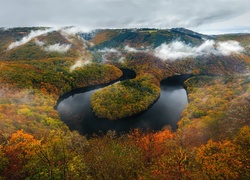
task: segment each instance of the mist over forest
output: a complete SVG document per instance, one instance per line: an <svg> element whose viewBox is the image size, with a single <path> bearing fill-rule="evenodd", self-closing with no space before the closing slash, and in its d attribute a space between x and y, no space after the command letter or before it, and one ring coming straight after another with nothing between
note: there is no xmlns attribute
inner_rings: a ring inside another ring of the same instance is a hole
<svg viewBox="0 0 250 180"><path fill-rule="evenodd" d="M106 28L84 31L80 28L72 27L51 28L47 27L21 27L17 28L0 28L0 179L194 179L249 179L250 114L250 34L242 33L215 35L206 35L183 28L162 29L154 28L130 28L110 29Z"/></svg>

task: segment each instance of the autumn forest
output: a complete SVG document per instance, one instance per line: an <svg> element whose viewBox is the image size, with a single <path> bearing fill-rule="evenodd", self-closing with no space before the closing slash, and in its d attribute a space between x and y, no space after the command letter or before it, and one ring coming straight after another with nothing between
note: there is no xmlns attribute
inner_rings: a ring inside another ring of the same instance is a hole
<svg viewBox="0 0 250 180"><path fill-rule="evenodd" d="M164 29L100 29L89 32L73 32L71 27L62 28L57 30L45 27L0 29L0 179L146 179L174 179L249 179L250 175L250 54L250 34L234 34L211 36L201 34L182 28ZM161 94L161 81L179 75L189 75L182 85L187 93L188 103L181 114L177 130L166 124L161 130L131 128L129 132L122 133L112 130L95 134L82 134L76 130L72 130L62 121L56 108L58 100L73 90L79 90L86 88L104 87L94 92L90 99L91 110L100 121L104 119L111 121L125 120L144 112L154 105L157 101ZM134 71L135 77L122 80L124 69Z"/></svg>

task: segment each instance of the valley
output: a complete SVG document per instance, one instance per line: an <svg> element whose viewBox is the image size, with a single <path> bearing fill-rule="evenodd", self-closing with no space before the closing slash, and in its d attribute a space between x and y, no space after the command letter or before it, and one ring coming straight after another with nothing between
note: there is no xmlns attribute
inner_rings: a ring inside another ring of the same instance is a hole
<svg viewBox="0 0 250 180"><path fill-rule="evenodd" d="M127 179L206 179L249 179L250 92L250 34L234 34L210 36L197 33L183 28L163 29L101 29L88 32L73 32L70 27L59 29L40 27L24 28L0 29L0 175L0 179L24 179L28 177L35 179L55 178L60 179L120 179L120 174ZM82 122L85 111L85 103L88 103L86 112L92 115ZM124 69L133 72L133 76L129 75L123 79ZM178 85L176 77L189 76ZM163 109L169 105L173 105L169 110ZM171 124L171 114L176 117ZM71 108L80 110L78 115ZM166 79L170 80L170 84L166 85ZM68 116L66 121L63 116ZM103 87L95 91L99 87Z"/></svg>

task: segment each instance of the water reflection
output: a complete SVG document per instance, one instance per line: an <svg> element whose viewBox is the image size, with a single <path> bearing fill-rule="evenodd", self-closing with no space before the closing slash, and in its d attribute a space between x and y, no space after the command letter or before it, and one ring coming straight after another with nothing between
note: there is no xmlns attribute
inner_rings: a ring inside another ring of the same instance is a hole
<svg viewBox="0 0 250 180"><path fill-rule="evenodd" d="M115 130L118 132L127 132L131 129L138 128L147 129L158 130L162 128L167 125L171 126L173 130L177 130L177 124L186 105L188 103L186 91L182 85L183 81L181 76L173 79L169 79L161 83L161 94L157 102L146 111L136 116L125 119L113 121L97 118L94 114L91 109L90 102L90 97L97 89L78 94L73 94L59 103L57 107L61 120L67 124L71 130L78 130L82 134L87 135L95 133L98 134L100 131L104 133L109 130Z"/></svg>

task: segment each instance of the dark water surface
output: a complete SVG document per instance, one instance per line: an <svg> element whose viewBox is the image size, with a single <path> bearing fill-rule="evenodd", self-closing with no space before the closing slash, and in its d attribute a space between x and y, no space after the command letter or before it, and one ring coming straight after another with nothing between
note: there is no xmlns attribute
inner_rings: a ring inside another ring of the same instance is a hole
<svg viewBox="0 0 250 180"><path fill-rule="evenodd" d="M174 131L177 129L177 124L185 107L188 102L186 90L184 89L183 84L184 80L191 76L187 75L182 75L166 79L161 82L161 93L159 99L148 110L133 117L128 118L120 120L112 121L107 119L103 119L97 118L94 114L91 109L90 102L90 98L93 93L97 90L92 88L75 91L68 93L59 100L58 104L57 109L59 113L61 120L68 125L71 130L76 130L85 135L99 134L101 132L105 133L109 130L115 130L118 132L127 132L132 129L136 128L158 130L162 129L165 125L170 125Z"/></svg>

